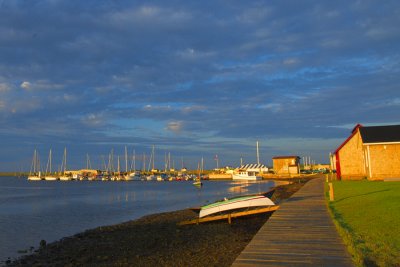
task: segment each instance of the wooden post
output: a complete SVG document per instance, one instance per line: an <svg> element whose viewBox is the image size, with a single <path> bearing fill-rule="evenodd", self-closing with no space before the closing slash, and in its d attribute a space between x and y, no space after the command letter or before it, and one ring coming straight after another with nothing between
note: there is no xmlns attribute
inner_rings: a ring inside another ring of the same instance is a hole
<svg viewBox="0 0 400 267"><path fill-rule="evenodd" d="M228 223L231 224L231 214L229 212L228 217Z"/></svg>
<svg viewBox="0 0 400 267"><path fill-rule="evenodd" d="M330 181L329 186L329 195L330 201L334 201L334 194L333 185Z"/></svg>

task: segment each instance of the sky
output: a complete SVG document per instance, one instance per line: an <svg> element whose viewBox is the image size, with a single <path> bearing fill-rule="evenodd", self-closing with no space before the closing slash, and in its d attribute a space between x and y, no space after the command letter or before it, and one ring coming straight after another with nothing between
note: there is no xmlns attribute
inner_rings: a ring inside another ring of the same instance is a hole
<svg viewBox="0 0 400 267"><path fill-rule="evenodd" d="M272 157L286 155L306 156L319 163L329 163L329 155L348 137L355 124L372 125L400 124L400 1L376 1L230 1L216 0L208 1L40 0L34 1L0 0L0 171L29 170L34 149L39 153L42 169L46 167L51 148L53 169L61 165L64 148L67 148L67 167L73 169L86 167L88 157L93 168L101 168L113 152L115 162L120 157L123 166L126 145L130 160L135 152L137 166L143 166L143 154L147 163L154 144L156 167L163 168L166 153L171 153L171 164L195 169L203 156L206 169L216 168L216 154L219 166L256 162L256 144L259 140L260 162L272 166Z"/></svg>

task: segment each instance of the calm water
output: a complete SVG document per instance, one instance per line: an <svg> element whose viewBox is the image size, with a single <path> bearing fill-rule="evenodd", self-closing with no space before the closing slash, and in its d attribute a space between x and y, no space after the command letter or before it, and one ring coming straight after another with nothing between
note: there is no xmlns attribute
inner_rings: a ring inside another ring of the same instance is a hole
<svg viewBox="0 0 400 267"><path fill-rule="evenodd" d="M77 181L65 182L33 181L29 182L25 179L10 177L0 177L0 262L5 260L9 257L13 258L19 256L17 250L26 250L32 246L37 248L41 239L51 242L97 226L114 224L138 218L149 214L182 209L207 203L226 197L248 193L261 192L267 190L275 184L271 181L264 181L248 183L243 183L228 181L206 181L201 189L196 188L191 182L142 182L138 181L126 182Z"/></svg>

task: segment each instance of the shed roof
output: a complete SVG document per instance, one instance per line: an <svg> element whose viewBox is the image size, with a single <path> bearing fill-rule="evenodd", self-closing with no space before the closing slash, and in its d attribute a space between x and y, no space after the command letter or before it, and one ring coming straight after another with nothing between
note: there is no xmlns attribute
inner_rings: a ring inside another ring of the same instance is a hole
<svg viewBox="0 0 400 267"><path fill-rule="evenodd" d="M370 126L360 127L361 138L362 138L364 144L373 143L383 143L400 142L400 125L389 125L385 126Z"/></svg>
<svg viewBox="0 0 400 267"><path fill-rule="evenodd" d="M246 165L242 165L238 168L241 169L263 169L268 168L263 164L244 164Z"/></svg>

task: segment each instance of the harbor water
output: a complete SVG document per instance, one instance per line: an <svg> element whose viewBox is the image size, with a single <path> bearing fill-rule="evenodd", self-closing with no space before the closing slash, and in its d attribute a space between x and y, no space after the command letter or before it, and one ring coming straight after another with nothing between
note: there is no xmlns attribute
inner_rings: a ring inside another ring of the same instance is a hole
<svg viewBox="0 0 400 267"><path fill-rule="evenodd" d="M275 182L271 181L238 182L230 181L205 181L202 188L193 187L192 181L154 182L139 181L123 182L79 181L62 182L58 181L28 181L24 178L10 177L0 177L0 264L9 258L12 259L23 255L33 248L37 249L41 240L46 240L48 243L95 227L114 224L139 218L145 215L182 209L205 204L224 198L244 194L264 192L275 186Z"/></svg>

